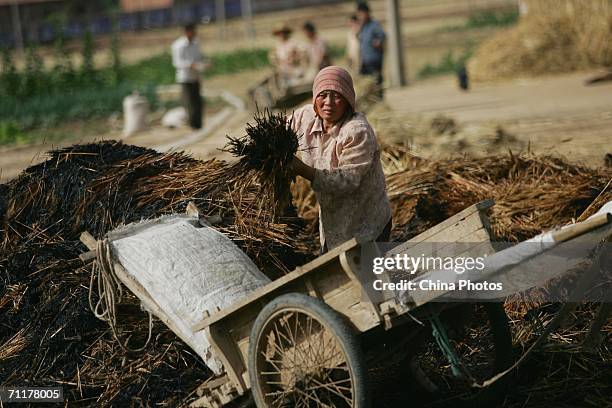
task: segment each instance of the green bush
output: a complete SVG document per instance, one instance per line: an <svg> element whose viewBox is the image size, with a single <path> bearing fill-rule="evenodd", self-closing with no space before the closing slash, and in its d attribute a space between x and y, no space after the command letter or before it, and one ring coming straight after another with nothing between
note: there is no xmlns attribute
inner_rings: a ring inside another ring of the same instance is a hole
<svg viewBox="0 0 612 408"><path fill-rule="evenodd" d="M438 62L434 63L429 63L424 66L418 71L417 76L418 79L422 79L434 76L454 73L464 66L473 53L473 45L468 45L464 51L456 57L451 50L448 50Z"/></svg>
<svg viewBox="0 0 612 408"><path fill-rule="evenodd" d="M225 53L217 53L209 55L211 66L205 73L205 77L212 77L218 75L230 74L250 70L262 68L269 65L268 56L268 49L262 48L256 48L252 49L241 49ZM125 66L123 70L124 80L140 84L170 84L175 82L175 70L172 64L171 56L169 52L166 52L147 58L137 63Z"/></svg>
<svg viewBox="0 0 612 408"><path fill-rule="evenodd" d="M466 24L466 28L479 28L493 26L499 26L501 27L515 24L518 20L519 15L518 10L514 9L509 10L499 11L492 11L490 10L474 13L470 15Z"/></svg>
<svg viewBox="0 0 612 408"><path fill-rule="evenodd" d="M24 135L19 126L16 122L8 120L0 120L0 145L5 144L15 143L23 139Z"/></svg>
<svg viewBox="0 0 612 408"><path fill-rule="evenodd" d="M518 11L514 8L512 9L497 11L489 10L481 11L470 14L467 21L462 25L444 27L438 31L447 32L463 31L471 29L475 29L489 27L504 27L512 25L518 21L519 15Z"/></svg>
<svg viewBox="0 0 612 408"><path fill-rule="evenodd" d="M119 59L118 38L115 33L109 53L109 66L100 70L95 70L93 63L93 40L90 35L86 36L82 50L84 63L75 71L62 39L58 40L55 47L56 63L52 69L47 71L43 69L42 61L35 47L29 47L26 56L26 66L23 72L18 72L15 68L9 50L2 52L2 68L0 76L0 144L11 143L28 138L31 131L37 128L47 128L55 126L64 121L82 120L104 117L112 113L121 111L123 98L136 89L148 98L153 108L158 106L155 96L155 85L174 83L175 73L169 53L163 53L128 66L122 66ZM261 68L269 65L267 48L238 50L210 55L212 67L204 74L208 77Z"/></svg>
<svg viewBox="0 0 612 408"><path fill-rule="evenodd" d="M0 99L0 121L5 122L10 121L19 131L24 132L39 127L48 127L55 126L63 121L80 120L103 117L122 110L123 98L128 95L134 90L134 86L128 83L124 83L114 88L89 88L75 92L59 93L51 95L39 95L22 100L12 97ZM139 89L141 93L148 99L152 106L156 106L155 93L153 87Z"/></svg>

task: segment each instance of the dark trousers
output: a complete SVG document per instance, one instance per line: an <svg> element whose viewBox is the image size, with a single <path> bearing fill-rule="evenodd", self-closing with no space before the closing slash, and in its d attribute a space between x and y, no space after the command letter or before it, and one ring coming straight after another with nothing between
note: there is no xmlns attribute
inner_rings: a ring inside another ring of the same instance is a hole
<svg viewBox="0 0 612 408"><path fill-rule="evenodd" d="M379 97L383 98L383 92L382 85L383 81L382 70L382 62L378 63L378 62L371 63L362 63L360 67L360 75L366 75L374 77L377 86L376 93Z"/></svg>
<svg viewBox="0 0 612 408"><path fill-rule="evenodd" d="M375 242L389 242L392 226L392 219L390 219L381 233L376 239ZM328 248L325 242L322 248L321 247L320 254L322 255L328 252Z"/></svg>
<svg viewBox="0 0 612 408"><path fill-rule="evenodd" d="M189 120L189 125L194 129L200 129L202 126L202 117L203 101L200 92L200 82L190 82L188 83L182 83L182 103L188 114Z"/></svg>

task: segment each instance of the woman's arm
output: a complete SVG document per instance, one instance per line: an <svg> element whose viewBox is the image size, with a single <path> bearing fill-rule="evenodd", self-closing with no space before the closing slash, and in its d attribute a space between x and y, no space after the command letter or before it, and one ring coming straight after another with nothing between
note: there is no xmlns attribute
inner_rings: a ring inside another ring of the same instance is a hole
<svg viewBox="0 0 612 408"><path fill-rule="evenodd" d="M315 168L308 165L301 161L298 157L294 156L291 166L294 174L305 178L311 182L313 182L315 175Z"/></svg>

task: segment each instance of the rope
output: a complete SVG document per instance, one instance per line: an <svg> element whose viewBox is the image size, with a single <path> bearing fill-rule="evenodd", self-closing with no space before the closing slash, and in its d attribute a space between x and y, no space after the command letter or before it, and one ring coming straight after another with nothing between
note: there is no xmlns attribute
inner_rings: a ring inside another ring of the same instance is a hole
<svg viewBox="0 0 612 408"><path fill-rule="evenodd" d="M90 280L88 297L89 305L96 318L108 323L115 338L123 350L129 352L139 352L145 349L148 345L152 337L152 332L153 324L152 315L148 310L148 335L145 344L141 347L137 349L130 349L127 344L130 338L123 343L119 339L117 331L117 321L116 304L120 302L123 296L123 287L115 272L114 263L108 239L97 241L96 253L97 251L96 260L93 264ZM94 305L93 298L94 291L97 293L98 299Z"/></svg>

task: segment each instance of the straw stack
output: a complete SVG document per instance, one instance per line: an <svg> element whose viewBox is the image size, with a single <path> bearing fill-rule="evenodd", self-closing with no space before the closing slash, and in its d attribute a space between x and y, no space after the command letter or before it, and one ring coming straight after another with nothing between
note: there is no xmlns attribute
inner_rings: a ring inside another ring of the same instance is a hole
<svg viewBox="0 0 612 408"><path fill-rule="evenodd" d="M528 5L528 15L522 16L517 26L501 32L482 44L467 64L471 79L487 81L508 78L566 72L595 67L612 67L612 2L608 0L529 0Z"/></svg>

